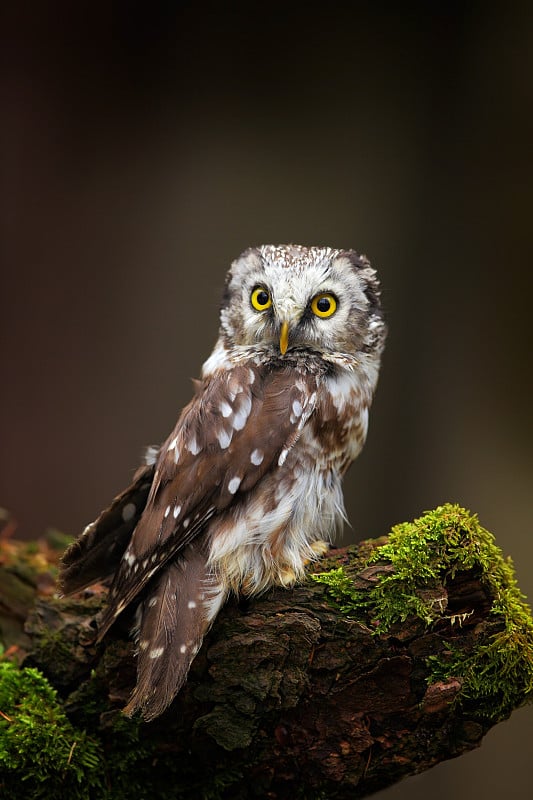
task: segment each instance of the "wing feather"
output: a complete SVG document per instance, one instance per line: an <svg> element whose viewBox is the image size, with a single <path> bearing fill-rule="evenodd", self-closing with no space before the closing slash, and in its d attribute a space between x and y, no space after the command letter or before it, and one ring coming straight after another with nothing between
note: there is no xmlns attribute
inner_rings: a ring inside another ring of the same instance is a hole
<svg viewBox="0 0 533 800"><path fill-rule="evenodd" d="M59 580L61 593L66 595L79 591L114 574L118 567L136 526L145 508L155 471L155 465L149 465L140 468L136 473L132 484L115 498L109 507L103 511L97 519L87 527L81 536L69 546L62 558Z"/></svg>
<svg viewBox="0 0 533 800"><path fill-rule="evenodd" d="M205 555L197 548L188 547L184 553L156 577L148 595L142 603L140 626L138 636L137 680L136 687L125 710L129 716L140 710L145 720L150 720L162 713L175 696L185 681L192 661L200 647L209 623L201 612L201 594L207 580Z"/></svg>

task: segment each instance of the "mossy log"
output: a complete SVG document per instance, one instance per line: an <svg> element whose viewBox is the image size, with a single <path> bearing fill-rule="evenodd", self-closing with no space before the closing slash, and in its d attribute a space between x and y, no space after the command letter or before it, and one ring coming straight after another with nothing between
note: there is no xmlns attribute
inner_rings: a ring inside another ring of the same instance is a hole
<svg viewBox="0 0 533 800"><path fill-rule="evenodd" d="M134 684L135 658L126 627L117 625L101 646L94 646L97 615L105 600L105 591L68 599L38 596L34 579L11 562L0 568L0 625L8 655L26 654L20 669L0 662L0 795L7 798L30 797L73 798L232 798L359 798L478 746L487 730L529 699L533 685L533 621L515 582L511 567L477 519L456 506L447 505L392 530L390 537L331 552L304 584L292 590L276 590L252 601L231 601L223 610L192 667L187 684L167 712L151 724L127 719L120 713ZM17 580L22 587L22 600L14 599Z"/></svg>

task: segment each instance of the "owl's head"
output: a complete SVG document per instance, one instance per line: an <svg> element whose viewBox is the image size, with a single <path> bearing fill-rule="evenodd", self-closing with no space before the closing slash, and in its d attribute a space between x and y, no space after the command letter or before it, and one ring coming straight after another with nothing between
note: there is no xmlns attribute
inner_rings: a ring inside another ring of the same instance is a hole
<svg viewBox="0 0 533 800"><path fill-rule="evenodd" d="M379 284L374 270L367 259L354 251L292 245L280 246L264 245L244 252L232 265L228 274L221 312L221 335L226 347L253 347L283 356L294 348L312 351L325 356L355 357L360 353L380 355L387 331L381 313Z"/></svg>

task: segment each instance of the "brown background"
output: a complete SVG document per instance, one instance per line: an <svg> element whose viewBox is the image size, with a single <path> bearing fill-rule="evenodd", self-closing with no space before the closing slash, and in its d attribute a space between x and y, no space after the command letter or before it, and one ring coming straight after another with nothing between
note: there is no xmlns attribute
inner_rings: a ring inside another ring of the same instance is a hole
<svg viewBox="0 0 533 800"><path fill-rule="evenodd" d="M19 11L4 22L1 150L5 180L2 198L0 501L17 518L21 535L35 536L49 525L75 533L126 483L145 445L163 440L191 391L188 377L196 376L215 339L220 290L228 263L250 244L290 242L353 247L368 255L381 273L390 334L366 450L350 473L346 493L354 537L383 534L392 525L449 499L475 510L516 562L521 588L533 595L531 521L531 333L533 20L527 4L436 3L322 5L321 9L283 4L174 4L174 11L143 11L133 3L100 11L95 4L55 5L55 11ZM489 734L481 750L382 793L382 798L524 798L531 789L533 716L529 708Z"/></svg>

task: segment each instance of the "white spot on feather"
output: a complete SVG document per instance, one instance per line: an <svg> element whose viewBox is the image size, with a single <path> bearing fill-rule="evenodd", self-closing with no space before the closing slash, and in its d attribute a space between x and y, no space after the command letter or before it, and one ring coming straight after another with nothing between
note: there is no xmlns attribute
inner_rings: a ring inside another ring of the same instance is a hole
<svg viewBox="0 0 533 800"><path fill-rule="evenodd" d="M158 597L155 595L151 597L148 602L148 606L151 608L155 606L156 605L158 601Z"/></svg>
<svg viewBox="0 0 533 800"><path fill-rule="evenodd" d="M223 417L225 418L229 417L232 413L232 408L230 404L224 400L223 399L219 405L219 407L220 411Z"/></svg>
<svg viewBox="0 0 533 800"><path fill-rule="evenodd" d="M300 417L302 413L303 408L301 402L297 399L295 399L292 404L292 407L293 413L296 417Z"/></svg>
<svg viewBox="0 0 533 800"><path fill-rule="evenodd" d="M238 476L235 476L229 481L228 486L228 490L231 494L235 494L237 491L240 485L242 479Z"/></svg>
<svg viewBox="0 0 533 800"><path fill-rule="evenodd" d="M169 515L171 507L172 506L168 505L165 510L164 515L165 519Z"/></svg>
<svg viewBox="0 0 533 800"><path fill-rule="evenodd" d="M226 449L230 445L232 437L232 433L227 431L223 428L218 432L217 436L221 449Z"/></svg>
<svg viewBox="0 0 533 800"><path fill-rule="evenodd" d="M228 391L230 398L231 396L233 401L237 395L243 391L243 388L239 381L237 380L235 375L232 375L228 383Z"/></svg>
<svg viewBox="0 0 533 800"><path fill-rule="evenodd" d="M279 458L278 459L278 465L281 466L284 464L289 451L286 447L280 454Z"/></svg>
<svg viewBox="0 0 533 800"><path fill-rule="evenodd" d="M131 520L134 516L136 512L136 504L129 502L131 503L126 504L122 510L122 518L124 522Z"/></svg>
<svg viewBox="0 0 533 800"><path fill-rule="evenodd" d="M178 436L176 436L171 442L168 446L168 451L169 451L176 448Z"/></svg>
<svg viewBox="0 0 533 800"><path fill-rule="evenodd" d="M186 644L182 644L180 647L180 653L185 654L187 650L187 646Z"/></svg>
<svg viewBox="0 0 533 800"><path fill-rule="evenodd" d="M130 567L135 563L136 559L135 555L129 550L127 550L124 556L125 560Z"/></svg>
<svg viewBox="0 0 533 800"><path fill-rule="evenodd" d="M197 607L197 603L193 600L189 600L188 603L188 609L193 609Z"/></svg>
<svg viewBox="0 0 533 800"><path fill-rule="evenodd" d="M157 647L159 648L155 648L150 651L149 656L152 659L156 659L162 656L166 648L162 647Z"/></svg>
<svg viewBox="0 0 533 800"><path fill-rule="evenodd" d="M195 435L193 435L189 441L187 445L187 449L192 455L196 455L201 451L201 447L198 443Z"/></svg>
<svg viewBox="0 0 533 800"><path fill-rule="evenodd" d="M252 451L250 458L251 463L257 466L261 464L264 459L264 455L263 451L257 448Z"/></svg>
<svg viewBox="0 0 533 800"><path fill-rule="evenodd" d="M173 515L175 519L178 517L181 511L182 506L180 505L176 505L173 510Z"/></svg>
<svg viewBox="0 0 533 800"><path fill-rule="evenodd" d="M235 414L232 423L235 430L242 430L244 427L249 416L252 404L252 401L250 396L247 395L242 398L239 409Z"/></svg>

